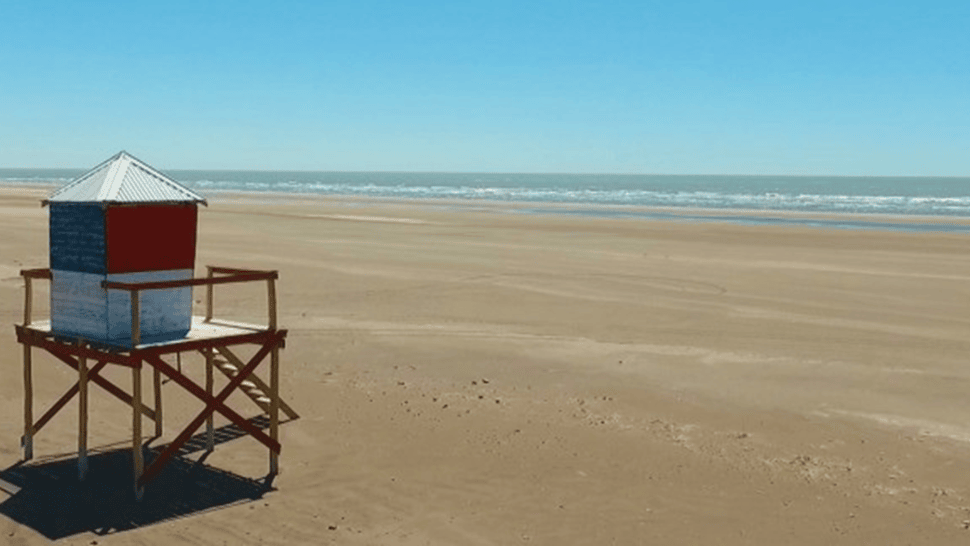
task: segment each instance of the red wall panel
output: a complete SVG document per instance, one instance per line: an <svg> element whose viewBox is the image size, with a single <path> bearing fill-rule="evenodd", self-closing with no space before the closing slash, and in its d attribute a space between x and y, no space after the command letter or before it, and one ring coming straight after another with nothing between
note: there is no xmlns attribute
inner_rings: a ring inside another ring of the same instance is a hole
<svg viewBox="0 0 970 546"><path fill-rule="evenodd" d="M136 205L132 206L110 206L106 212L107 273L119 273L194 268L197 221L197 205Z"/></svg>

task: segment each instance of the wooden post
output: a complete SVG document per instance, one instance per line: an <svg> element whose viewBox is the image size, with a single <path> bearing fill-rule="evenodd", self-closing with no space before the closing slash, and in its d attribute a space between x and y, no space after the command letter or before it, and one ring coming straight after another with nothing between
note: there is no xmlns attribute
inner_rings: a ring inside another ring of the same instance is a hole
<svg viewBox="0 0 970 546"><path fill-rule="evenodd" d="M277 330L277 304L275 283L275 279L271 278L267 280L268 286L268 302L269 324L269 330Z"/></svg>
<svg viewBox="0 0 970 546"><path fill-rule="evenodd" d="M29 326L32 321L32 280L30 276L25 276L25 296L24 319L24 326Z"/></svg>
<svg viewBox="0 0 970 546"><path fill-rule="evenodd" d="M205 385L206 393L210 398L213 394L214 380L213 374L214 358L214 351L211 347L205 351L206 367ZM214 451L214 417L212 413L207 417L206 424L206 445L209 452Z"/></svg>
<svg viewBox="0 0 970 546"><path fill-rule="evenodd" d="M133 290L130 292L131 300L131 317L132 319L131 330L132 348L136 347L140 342L140 298L138 290Z"/></svg>
<svg viewBox="0 0 970 546"><path fill-rule="evenodd" d="M279 415L280 405L279 382L279 342L273 348L271 353L270 384L271 396L270 409L270 437L275 441L279 441ZM278 455L270 448L270 475L274 476L279 474L279 466Z"/></svg>
<svg viewBox="0 0 970 546"><path fill-rule="evenodd" d="M31 460L33 456L33 401L32 378L32 352L30 343L24 343L23 351L24 385L24 438L23 442L24 460Z"/></svg>
<svg viewBox="0 0 970 546"><path fill-rule="evenodd" d="M79 402L78 457L78 466L79 480L84 480L88 467L87 453L88 421L88 380L86 357L82 355L78 357L78 365L79 378L78 385ZM83 346L79 341L78 346Z"/></svg>
<svg viewBox="0 0 970 546"><path fill-rule="evenodd" d="M155 435L157 439L163 435L162 399L161 378L161 372L157 368L153 368L153 380L155 408Z"/></svg>
<svg viewBox="0 0 970 546"><path fill-rule="evenodd" d="M211 283L206 286L206 309L205 322L211 321L213 317L213 300L214 298L213 293L214 287ZM214 274L211 266L207 266L207 278L213 278Z"/></svg>
<svg viewBox="0 0 970 546"><path fill-rule="evenodd" d="M141 388L141 369L142 363L138 360L132 368L133 398L132 403L133 412L132 431L132 443L134 488L136 499L140 500L143 493L143 488L138 486L138 482L144 470L144 464L141 441L142 436L141 425L141 407L142 403Z"/></svg>

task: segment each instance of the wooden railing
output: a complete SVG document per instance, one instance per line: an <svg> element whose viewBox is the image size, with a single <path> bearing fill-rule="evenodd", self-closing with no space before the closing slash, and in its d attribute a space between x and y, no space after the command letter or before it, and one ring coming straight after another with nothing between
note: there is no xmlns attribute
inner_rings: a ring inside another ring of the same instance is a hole
<svg viewBox="0 0 970 546"><path fill-rule="evenodd" d="M275 281L279 278L276 270L269 271L207 266L207 277L167 281L134 282L104 281L100 284L107 290L121 290L131 292L131 311L132 321L131 335L132 347L137 346L141 341L140 326L140 292L147 290L154 290L201 286L207 286L205 322L210 322L213 317L214 295L213 285L261 281L267 281L268 330L277 330L277 302ZM24 325L28 326L32 320L32 292L31 279L52 279L51 269L30 269L19 272L25 279L25 298Z"/></svg>
<svg viewBox="0 0 970 546"><path fill-rule="evenodd" d="M24 318L24 326L30 325L32 321L32 306L33 302L32 291L32 279L45 279L50 280L52 276L50 269L45 268L43 269L35 269L21 270L20 273L25 279L25 295Z"/></svg>

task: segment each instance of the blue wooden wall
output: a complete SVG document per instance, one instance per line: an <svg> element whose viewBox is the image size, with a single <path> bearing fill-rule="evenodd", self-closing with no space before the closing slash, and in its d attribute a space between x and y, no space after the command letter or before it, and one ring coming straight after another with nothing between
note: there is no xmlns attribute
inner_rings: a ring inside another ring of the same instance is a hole
<svg viewBox="0 0 970 546"><path fill-rule="evenodd" d="M106 270L106 253L105 214L100 204L50 203L50 268L56 270L104 274Z"/></svg>

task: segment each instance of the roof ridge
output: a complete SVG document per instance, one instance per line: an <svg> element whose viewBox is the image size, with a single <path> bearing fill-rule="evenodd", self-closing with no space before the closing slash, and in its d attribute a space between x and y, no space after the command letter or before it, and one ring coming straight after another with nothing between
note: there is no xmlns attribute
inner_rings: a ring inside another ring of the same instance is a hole
<svg viewBox="0 0 970 546"><path fill-rule="evenodd" d="M44 200L44 205L52 198L63 192L81 184L95 174L99 172L108 164L116 159L123 151L103 161L73 181L57 189Z"/></svg>
<svg viewBox="0 0 970 546"><path fill-rule="evenodd" d="M206 199L197 193L127 152L122 150L66 185L56 190L43 201L44 205L54 202L189 202L207 204Z"/></svg>
<svg viewBox="0 0 970 546"><path fill-rule="evenodd" d="M121 152L126 154L131 160L132 165L144 171L155 178L159 181L171 187L177 191L195 199L205 202L205 199L188 188L161 172L155 169L146 163L126 152Z"/></svg>
<svg viewBox="0 0 970 546"><path fill-rule="evenodd" d="M131 162L126 162L124 151L116 155L117 159L109 165L109 171L106 177L105 182L100 188L97 197L98 201L103 201L110 200L117 196L119 190L124 181L124 174L127 170L127 165Z"/></svg>

